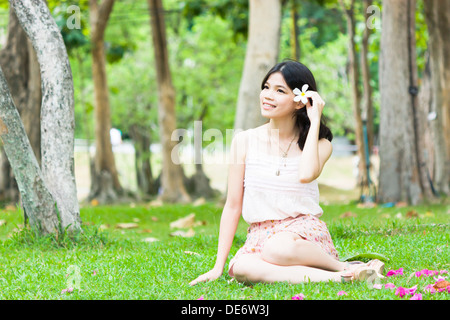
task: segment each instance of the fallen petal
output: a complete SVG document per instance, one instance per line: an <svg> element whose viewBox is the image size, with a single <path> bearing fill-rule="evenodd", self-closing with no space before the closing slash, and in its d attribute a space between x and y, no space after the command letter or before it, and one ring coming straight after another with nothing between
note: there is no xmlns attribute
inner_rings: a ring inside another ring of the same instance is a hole
<svg viewBox="0 0 450 320"><path fill-rule="evenodd" d="M397 287L392 283L387 283L386 285L385 283L385 288L388 289L394 289Z"/></svg>
<svg viewBox="0 0 450 320"><path fill-rule="evenodd" d="M374 284L373 287L374 289L378 289L378 290L382 289L382 284Z"/></svg>
<svg viewBox="0 0 450 320"><path fill-rule="evenodd" d="M305 297L304 294L300 293L301 294L297 294L292 297L292 300L304 300Z"/></svg>
<svg viewBox="0 0 450 320"><path fill-rule="evenodd" d="M408 300L422 300L422 294L420 293L416 294L414 294L413 297L412 297Z"/></svg>
<svg viewBox="0 0 450 320"><path fill-rule="evenodd" d="M345 291L340 291L336 294L339 296L348 295Z"/></svg>

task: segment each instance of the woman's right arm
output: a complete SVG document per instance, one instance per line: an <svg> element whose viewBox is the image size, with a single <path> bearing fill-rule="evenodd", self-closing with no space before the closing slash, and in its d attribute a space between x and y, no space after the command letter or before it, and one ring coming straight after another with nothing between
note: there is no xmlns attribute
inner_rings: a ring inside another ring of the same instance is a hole
<svg viewBox="0 0 450 320"><path fill-rule="evenodd" d="M210 271L200 276L191 282L190 285L194 285L200 282L215 280L221 276L234 238L241 213L244 188L245 156L246 148L245 133L242 132L235 135L233 139L230 152L228 182L227 199L222 214L220 224L218 247L215 265Z"/></svg>

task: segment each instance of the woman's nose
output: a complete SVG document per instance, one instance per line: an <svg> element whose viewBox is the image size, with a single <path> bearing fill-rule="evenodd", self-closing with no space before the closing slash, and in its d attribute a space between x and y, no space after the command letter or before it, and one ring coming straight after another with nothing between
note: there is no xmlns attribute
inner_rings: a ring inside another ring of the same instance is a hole
<svg viewBox="0 0 450 320"><path fill-rule="evenodd" d="M264 97L269 100L273 100L273 91L271 90L266 90L264 94Z"/></svg>

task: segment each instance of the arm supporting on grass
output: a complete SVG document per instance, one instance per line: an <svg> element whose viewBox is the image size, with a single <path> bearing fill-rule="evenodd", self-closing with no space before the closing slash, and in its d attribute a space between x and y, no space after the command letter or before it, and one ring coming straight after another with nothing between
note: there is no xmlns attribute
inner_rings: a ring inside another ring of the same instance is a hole
<svg viewBox="0 0 450 320"><path fill-rule="evenodd" d="M227 199L222 214L220 225L219 237L217 255L215 264L212 270L200 276L189 284L194 285L197 283L210 280L214 280L221 276L235 235L242 209L242 205L244 189L245 157L246 149L246 139L245 132L237 133L233 140L231 146L229 161L228 189L227 194Z"/></svg>

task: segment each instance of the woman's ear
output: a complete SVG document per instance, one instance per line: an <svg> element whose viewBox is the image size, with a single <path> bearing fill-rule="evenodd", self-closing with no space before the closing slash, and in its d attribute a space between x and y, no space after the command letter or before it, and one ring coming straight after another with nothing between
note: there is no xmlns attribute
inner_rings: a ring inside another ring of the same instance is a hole
<svg viewBox="0 0 450 320"><path fill-rule="evenodd" d="M304 107L305 106L300 100L298 103L297 101L295 108L298 110Z"/></svg>

